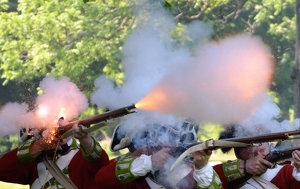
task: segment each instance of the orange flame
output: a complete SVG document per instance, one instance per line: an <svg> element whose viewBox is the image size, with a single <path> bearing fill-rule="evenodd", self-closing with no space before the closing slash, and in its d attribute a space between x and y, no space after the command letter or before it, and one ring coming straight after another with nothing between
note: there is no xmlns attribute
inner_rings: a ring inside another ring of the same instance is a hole
<svg viewBox="0 0 300 189"><path fill-rule="evenodd" d="M167 101L167 94L164 93L166 92L161 89L156 89L158 90L154 90L142 99L137 103L135 104L136 108L144 109L146 110L150 110L154 111L157 110L157 102L166 101Z"/></svg>
<svg viewBox="0 0 300 189"><path fill-rule="evenodd" d="M177 93L177 94L170 92L171 88L170 90L166 89L169 87L160 82L160 84L154 87L150 93L143 98L137 103L135 104L136 108L152 111L156 111L158 112L167 114L172 113L172 109L176 106L180 106L180 103L176 102L174 102L174 99L179 99L184 102L184 96Z"/></svg>

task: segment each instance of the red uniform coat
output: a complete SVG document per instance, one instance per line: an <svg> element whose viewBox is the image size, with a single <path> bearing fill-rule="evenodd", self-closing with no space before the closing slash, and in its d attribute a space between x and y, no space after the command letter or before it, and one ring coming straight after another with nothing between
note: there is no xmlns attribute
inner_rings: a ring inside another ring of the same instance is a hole
<svg viewBox="0 0 300 189"><path fill-rule="evenodd" d="M279 188L282 189L299 189L300 187L300 182L295 179L292 175L292 174L294 167L295 166L289 165L285 165L271 181L274 184Z"/></svg>
<svg viewBox="0 0 300 189"><path fill-rule="evenodd" d="M116 162L115 160L111 160L109 164L101 169L96 175L96 182L98 186L104 189L150 189L150 187L145 179L146 177L147 176L140 177L137 179L125 184L121 183L117 178L115 172ZM196 189L196 186L195 181L193 178L193 171L192 171L177 184L178 186L182 186L181 189ZM188 187L186 183L190 183L188 185Z"/></svg>
<svg viewBox="0 0 300 189"><path fill-rule="evenodd" d="M38 177L37 166L37 162L33 161L34 162L28 162L24 163L19 161L17 155L17 149L15 149L3 155L0 159L0 180L5 182L21 184L27 185L31 185ZM98 170L105 165L107 165L109 161L108 156L103 149L101 156L97 161L93 162L87 162L82 155L80 149L74 156L68 165L69 175L71 179L78 188L79 189L99 189L95 182L95 176Z"/></svg>
<svg viewBox="0 0 300 189"><path fill-rule="evenodd" d="M287 165L286 165L282 168L280 170L276 175L271 181L271 182L279 188L282 189L299 189L300 187L300 181L298 181L292 176L293 168L295 167L289 164ZM226 179L222 168L222 164L218 164L220 165L216 165L213 167L219 176L223 184L223 188L225 189L229 189L227 180ZM271 171L270 169L269 171Z"/></svg>
<svg viewBox="0 0 300 189"><path fill-rule="evenodd" d="M218 164L218 165L213 166L214 169L219 176L220 180L221 180L223 189L228 189L228 182L223 171L222 164Z"/></svg>

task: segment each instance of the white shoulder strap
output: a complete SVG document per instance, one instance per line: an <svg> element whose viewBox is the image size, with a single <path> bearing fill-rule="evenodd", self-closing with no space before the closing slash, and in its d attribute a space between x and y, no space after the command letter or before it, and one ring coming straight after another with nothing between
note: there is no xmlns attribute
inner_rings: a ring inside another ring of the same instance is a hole
<svg viewBox="0 0 300 189"><path fill-rule="evenodd" d="M261 186L262 186L263 189L279 189L278 187L269 181L261 177L257 176L253 176L252 178Z"/></svg>
<svg viewBox="0 0 300 189"><path fill-rule="evenodd" d="M271 181L278 173L284 166L282 165L276 165L276 167L271 169L268 169L265 173L260 176L260 177L266 179L264 180L268 180Z"/></svg>
<svg viewBox="0 0 300 189"><path fill-rule="evenodd" d="M31 189L40 189L44 184L50 180L53 176L46 168L45 164L43 162L39 162L37 166L38 173L38 177L33 183L31 186ZM73 149L75 150L72 150L67 154L63 156L60 157L56 162L56 163L60 170L61 170L68 166L70 162L74 156L78 151L78 149Z"/></svg>
<svg viewBox="0 0 300 189"><path fill-rule="evenodd" d="M179 188L176 185L185 177L191 172L193 168L192 167L187 165L188 164L183 164L178 166L174 169L174 170L170 172L165 181L169 183L174 188Z"/></svg>

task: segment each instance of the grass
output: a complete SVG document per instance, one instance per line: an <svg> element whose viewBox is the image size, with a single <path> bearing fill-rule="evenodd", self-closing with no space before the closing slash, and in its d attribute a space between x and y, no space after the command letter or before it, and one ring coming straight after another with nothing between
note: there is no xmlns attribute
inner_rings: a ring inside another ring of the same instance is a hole
<svg viewBox="0 0 300 189"><path fill-rule="evenodd" d="M22 185L9 183L3 182L0 181L0 188L3 189L28 189L30 188L29 185Z"/></svg>

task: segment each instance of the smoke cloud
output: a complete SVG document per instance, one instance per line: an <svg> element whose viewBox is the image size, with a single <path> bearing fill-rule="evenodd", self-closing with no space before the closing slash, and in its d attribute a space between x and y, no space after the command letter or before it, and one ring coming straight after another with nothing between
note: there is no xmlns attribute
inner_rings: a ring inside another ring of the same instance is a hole
<svg viewBox="0 0 300 189"><path fill-rule="evenodd" d="M236 137L253 136L277 132L291 131L298 130L300 127L300 120L299 118L295 119L292 123L288 120L279 121L280 112L280 108L274 103L274 99L270 96L268 96L262 105L255 113L252 117L246 119L240 122L235 125L236 132L235 135Z"/></svg>
<svg viewBox="0 0 300 189"><path fill-rule="evenodd" d="M1 132L0 136L11 135L18 133L21 128L46 128L57 127L57 122L60 117L64 117L66 120L71 121L75 118L82 112L87 109L88 105L88 101L84 94L80 91L76 85L70 81L68 77L63 77L59 80L57 80L53 77L45 77L40 83L40 87L43 92L40 96L38 96L35 102L35 106L34 110L29 110L29 105L25 103L8 103L0 109Z"/></svg>
<svg viewBox="0 0 300 189"><path fill-rule="evenodd" d="M123 47L123 55L122 62L125 78L125 84L119 87L114 86L114 82L103 76L99 77L95 82L96 91L91 95L91 102L102 108L114 109L136 103L138 108L150 110L168 114L173 114L179 117L187 117L197 120L227 124L242 120L252 115L263 102L266 97L265 93L268 89L272 78L273 70L273 62L269 47L258 37L245 34L239 34L215 41L210 40L211 24L198 21L193 22L185 27L185 33L190 39L189 43L182 44L174 43L174 36L171 35L176 25L173 19L164 12L154 12L144 26L135 30L128 38Z"/></svg>
<svg viewBox="0 0 300 189"><path fill-rule="evenodd" d="M91 95L91 102L102 108L114 109L138 102L142 97L146 96L153 87L156 84L173 68L184 64L188 60L191 55L191 51L187 48L191 47L183 46L179 47L175 45L172 40L171 31L175 28L176 24L173 18L163 12L157 10L149 16L149 21L142 25L145 27L136 29L127 39L123 46L123 51L122 64L125 77L125 83L120 87L114 86L113 82L104 76L100 76L95 82L96 91ZM211 31L211 27L208 23L204 23L199 21L196 21L186 26L187 32L190 36L190 40L198 41L197 45L208 39Z"/></svg>

